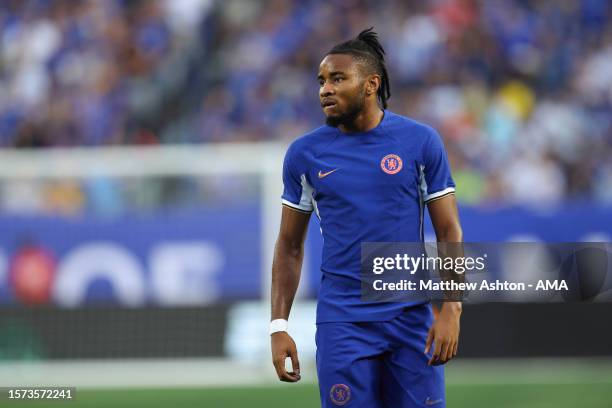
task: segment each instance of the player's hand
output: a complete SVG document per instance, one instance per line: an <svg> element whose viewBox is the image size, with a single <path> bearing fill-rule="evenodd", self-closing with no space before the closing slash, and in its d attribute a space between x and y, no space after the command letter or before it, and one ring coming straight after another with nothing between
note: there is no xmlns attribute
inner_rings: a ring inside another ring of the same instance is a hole
<svg viewBox="0 0 612 408"><path fill-rule="evenodd" d="M433 349L432 356L428 363L430 365L439 365L444 364L457 355L457 352L460 327L461 303L457 302L446 302L443 305L439 314L429 331L427 338L424 353L429 353L433 344Z"/></svg>
<svg viewBox="0 0 612 408"><path fill-rule="evenodd" d="M271 335L271 343L273 363L280 381L289 382L296 382L300 380L300 371L296 345L294 341L287 332L276 332ZM287 357L291 358L293 372L287 372L285 368L285 361Z"/></svg>

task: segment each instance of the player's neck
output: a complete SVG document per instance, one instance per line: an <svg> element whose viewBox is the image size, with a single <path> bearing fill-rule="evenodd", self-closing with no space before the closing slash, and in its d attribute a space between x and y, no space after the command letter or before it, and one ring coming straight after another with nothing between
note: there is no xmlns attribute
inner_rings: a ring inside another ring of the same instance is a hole
<svg viewBox="0 0 612 408"><path fill-rule="evenodd" d="M380 124L384 116L384 111L377 105L366 105L361 113L360 113L352 124L342 124L337 127L344 133L366 132L375 128Z"/></svg>

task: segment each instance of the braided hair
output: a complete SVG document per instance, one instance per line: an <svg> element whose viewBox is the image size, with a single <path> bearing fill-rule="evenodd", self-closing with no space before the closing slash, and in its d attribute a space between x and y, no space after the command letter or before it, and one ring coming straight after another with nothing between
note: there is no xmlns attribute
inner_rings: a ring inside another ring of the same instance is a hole
<svg viewBox="0 0 612 408"><path fill-rule="evenodd" d="M378 39L378 34L371 28L364 30L355 38L337 45L332 48L327 54L348 54L359 60L363 63L369 71L377 73L381 78L381 83L377 92L378 99L383 108L387 109L387 101L391 95L388 75L384 58L385 52Z"/></svg>

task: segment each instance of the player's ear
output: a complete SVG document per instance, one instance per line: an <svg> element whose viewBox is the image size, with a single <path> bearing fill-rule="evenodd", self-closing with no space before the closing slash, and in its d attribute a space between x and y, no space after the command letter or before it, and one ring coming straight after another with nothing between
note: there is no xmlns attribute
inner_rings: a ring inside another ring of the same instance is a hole
<svg viewBox="0 0 612 408"><path fill-rule="evenodd" d="M370 96L368 95L376 94L379 88L381 83L381 79L379 75L377 74L373 74L368 77L366 81L366 95Z"/></svg>

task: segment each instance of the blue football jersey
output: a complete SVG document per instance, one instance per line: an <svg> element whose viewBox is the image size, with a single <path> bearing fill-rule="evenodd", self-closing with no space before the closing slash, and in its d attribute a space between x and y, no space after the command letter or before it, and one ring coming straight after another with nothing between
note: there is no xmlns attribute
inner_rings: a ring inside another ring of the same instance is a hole
<svg viewBox="0 0 612 408"><path fill-rule="evenodd" d="M442 141L435 130L428 126L385 110L383 119L377 127L367 132L345 133L334 127L323 126L295 140L286 153L283 168L284 191L282 197L283 204L300 211L315 213L319 220L324 242L321 267L322 277L317 310L317 322L387 321L399 315L404 308L415 303L377 302L361 301L361 242L423 242L424 205L429 201L455 192L455 187Z"/></svg>

